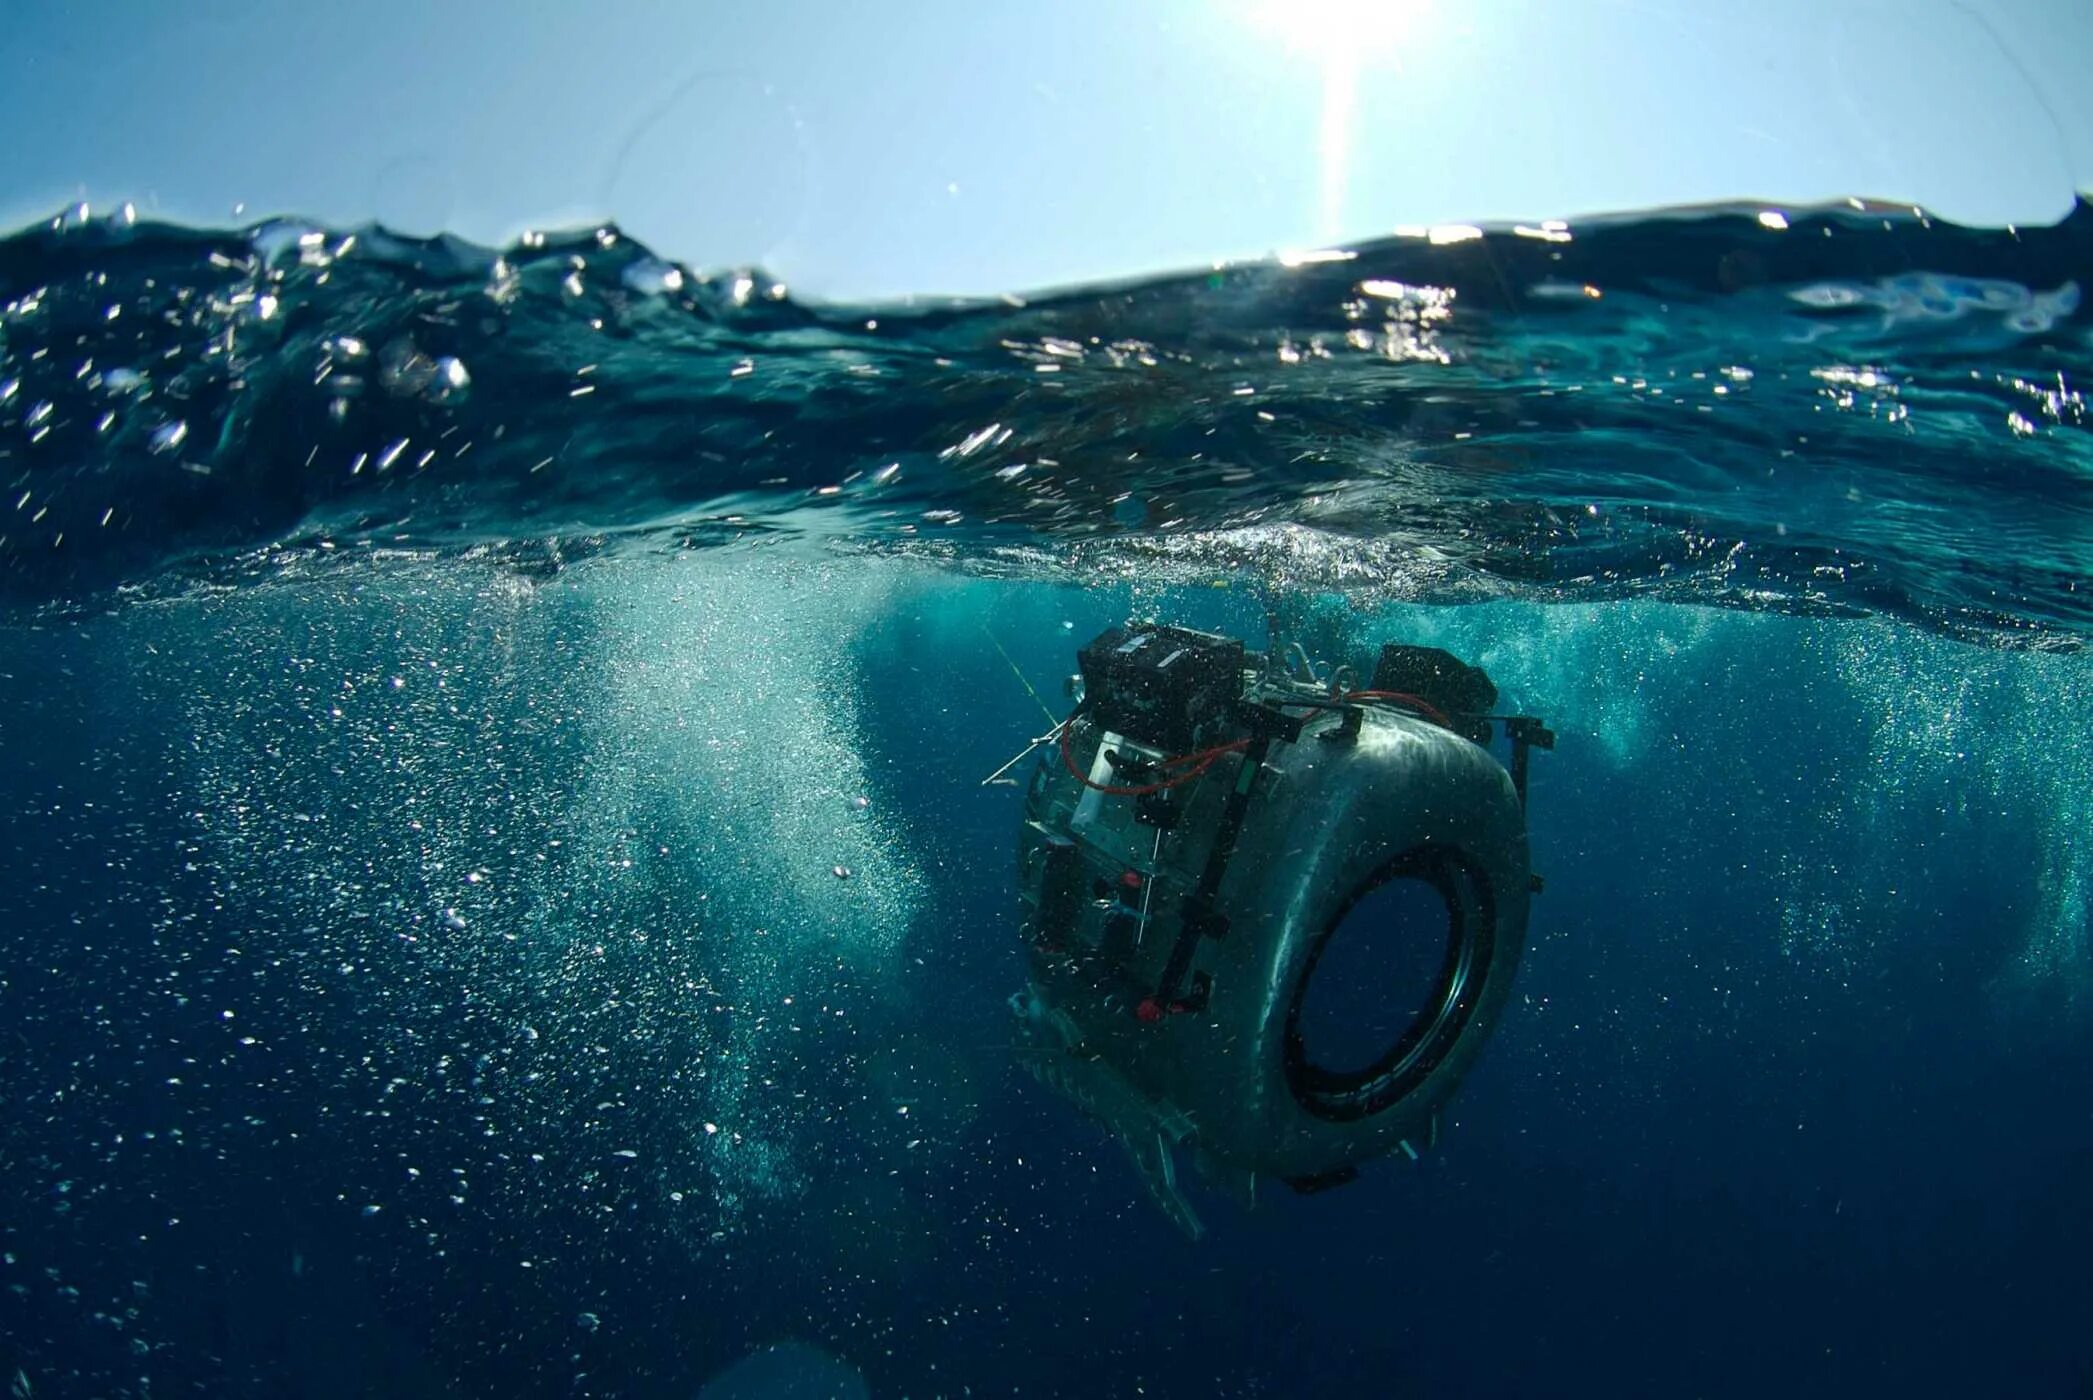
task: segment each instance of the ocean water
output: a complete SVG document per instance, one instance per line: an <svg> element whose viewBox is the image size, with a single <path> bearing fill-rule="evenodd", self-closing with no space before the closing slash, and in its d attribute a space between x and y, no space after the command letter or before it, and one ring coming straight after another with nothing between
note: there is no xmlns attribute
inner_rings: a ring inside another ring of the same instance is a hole
<svg viewBox="0 0 2093 1400"><path fill-rule="evenodd" d="M15 1396L1377 1396L2093 1393L2093 845L2093 448L2080 387L2093 365L2093 208L2048 228L1965 230L1900 207L1774 211L1753 206L1418 236L1170 277L977 304L805 305L758 270L700 275L603 228L486 248L289 223L197 231L75 211L0 242L0 1361ZM1389 639L1449 647L1560 736L1533 767L1531 846L1545 880L1511 1005L1431 1151L1320 1195L1200 1200L1210 1233L1192 1244L1155 1210L1107 1135L1013 1066L1007 998L1025 977L1014 859L1023 790L981 780L1060 717L1077 646L1128 617L1155 617L1356 664Z"/></svg>

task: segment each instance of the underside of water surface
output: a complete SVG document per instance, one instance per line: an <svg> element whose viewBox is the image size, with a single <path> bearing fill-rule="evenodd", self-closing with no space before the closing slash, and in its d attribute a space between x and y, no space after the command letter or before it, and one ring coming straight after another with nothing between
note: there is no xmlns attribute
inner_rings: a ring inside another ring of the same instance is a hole
<svg viewBox="0 0 2093 1400"><path fill-rule="evenodd" d="M751 537L833 540L1031 569L1251 568L1286 582L1351 582L1412 600L1660 598L1825 612L1887 612L1987 640L2056 644L2086 628L2089 454L2083 397L2093 219L2083 205L2053 228L1973 230L1858 200L1817 210L1734 207L1567 224L1451 229L1135 284L968 305L806 306L758 270L698 275L605 228L490 248L277 221L223 233L65 214L0 244L0 475L14 504L0 527L0 587L32 602L178 578L246 578L310 568L346 551L491 546L546 568L578 548L698 546Z"/></svg>
<svg viewBox="0 0 2093 1400"><path fill-rule="evenodd" d="M700 275L604 229L488 249L280 222L220 232L63 216L0 244L0 731L6 734L0 1033L0 1354L31 1395L1214 1395L1936 1391L2084 1386L2093 1064L2093 673L2086 662L2093 466L2082 401L2093 213L2045 229L1961 230L1904 207L1752 207L1417 236L1147 282L976 305L804 306L759 272ZM982 780L1064 715L1076 647L1127 617L1155 617L1358 667L1391 640L1446 647L1555 729L1528 810L1540 894L1512 1004L1433 1152L1317 1197L1267 1194L1192 1247L1148 1206L1108 1137L1011 1067L1007 997L1020 983L1016 789Z"/></svg>

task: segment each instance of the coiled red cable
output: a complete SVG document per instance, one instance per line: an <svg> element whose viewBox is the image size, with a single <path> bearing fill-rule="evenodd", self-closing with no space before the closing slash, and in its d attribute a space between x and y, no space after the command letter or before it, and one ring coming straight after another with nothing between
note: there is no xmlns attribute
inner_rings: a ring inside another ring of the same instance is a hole
<svg viewBox="0 0 2093 1400"><path fill-rule="evenodd" d="M1059 749L1065 770L1086 788L1108 795L1138 797L1172 789L1196 780L1223 755L1244 751L1250 741L1245 739L1186 754L1162 758L1155 766L1166 769L1189 765L1183 772L1151 784L1128 786L1096 783L1077 768L1073 758L1071 743L1074 720L1073 716L1061 726ZM1382 700L1402 705L1415 711L1421 717L1442 728L1452 729L1452 724L1445 713L1420 697L1404 692L1377 690L1360 690L1344 693L1343 701Z"/></svg>
<svg viewBox="0 0 2093 1400"><path fill-rule="evenodd" d="M1420 697L1404 692L1377 690L1348 691L1342 698L1346 701L1367 700L1386 700L1403 705L1416 711L1421 717L1442 728L1452 729L1452 724L1445 713Z"/></svg>
<svg viewBox="0 0 2093 1400"><path fill-rule="evenodd" d="M1166 768L1190 765L1185 771L1155 783L1136 786L1098 784L1078 769L1073 760L1071 741L1074 717L1062 726L1059 744L1061 757L1067 772L1086 788L1108 795L1121 796L1143 796L1181 786L1202 776L1213 763L1228 753L1241 752L1250 742L1246 739L1186 754L1168 757L1158 761L1156 766Z"/></svg>

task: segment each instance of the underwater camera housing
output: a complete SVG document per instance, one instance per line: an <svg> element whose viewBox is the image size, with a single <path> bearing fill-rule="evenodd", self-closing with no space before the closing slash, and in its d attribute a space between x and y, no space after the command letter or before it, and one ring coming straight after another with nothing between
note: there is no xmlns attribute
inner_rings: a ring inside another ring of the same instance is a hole
<svg viewBox="0 0 2093 1400"><path fill-rule="evenodd" d="M1260 1176L1309 1192L1351 1180L1361 1162L1434 1144L1438 1115L1495 1025L1523 946L1532 879L1524 818L1527 753L1554 740L1538 718L1490 715L1497 693L1484 672L1434 648L1385 647L1371 687L1349 691L1291 674L1230 638L1143 622L1109 630L1080 651L1084 696L1032 778L1018 847L1030 980L1014 1001L1019 1061L1122 1139L1156 1202L1192 1236L1203 1229L1175 1176L1179 1149L1187 1149L1208 1180L1252 1201ZM1379 937L1418 970L1414 989L1332 970ZM1334 997L1355 1022L1351 1054L1327 1054L1318 1010ZM1512 751L1509 770L1486 747L1500 718ZM1420 914L1385 929L1395 895Z"/></svg>

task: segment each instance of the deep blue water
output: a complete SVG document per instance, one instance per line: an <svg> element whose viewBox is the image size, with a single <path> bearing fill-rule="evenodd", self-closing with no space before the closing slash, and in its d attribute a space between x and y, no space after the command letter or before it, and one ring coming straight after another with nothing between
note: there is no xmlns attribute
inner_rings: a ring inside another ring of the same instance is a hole
<svg viewBox="0 0 2093 1400"><path fill-rule="evenodd" d="M2093 211L2049 229L1967 231L1896 211L1724 211L1361 247L1351 259L1249 267L982 306L804 307L756 273L698 277L605 232L491 251L289 225L211 232L62 218L0 244L0 736L0 931L0 1360L20 1395L693 1395L741 1357L788 1340L830 1354L883 1396L2093 1394L2093 925L2093 668L2086 659L2093 467L2083 408ZM1010 1064L1006 996L1023 978L1013 864L1019 792L979 781L1046 726L1079 643L1136 614L1357 659L1391 638L1453 648L1562 736L1534 770L1533 853L1546 879L1512 1005L1432 1153L1315 1196L1202 1201L1207 1240L1180 1239L1101 1132Z"/></svg>

